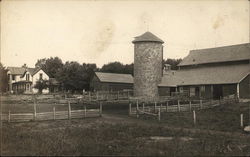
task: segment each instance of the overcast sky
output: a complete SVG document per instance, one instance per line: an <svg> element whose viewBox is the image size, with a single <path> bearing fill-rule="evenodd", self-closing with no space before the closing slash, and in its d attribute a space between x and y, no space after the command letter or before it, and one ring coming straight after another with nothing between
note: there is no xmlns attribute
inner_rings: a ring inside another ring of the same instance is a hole
<svg viewBox="0 0 250 157"><path fill-rule="evenodd" d="M149 31L165 41L164 46L164 58L183 58L193 49L207 48L244 43L249 42L249 1L245 0L225 1L217 0L213 1L209 0L205 1L142 1L97 1L65 0L3 0L1 3L1 62L6 66L20 66L26 63L29 67L33 67L38 59L58 56L64 61L77 61L80 63L96 63L99 67L109 62L118 61L128 64L133 62L133 45L131 42L135 36L142 35L145 31Z"/></svg>

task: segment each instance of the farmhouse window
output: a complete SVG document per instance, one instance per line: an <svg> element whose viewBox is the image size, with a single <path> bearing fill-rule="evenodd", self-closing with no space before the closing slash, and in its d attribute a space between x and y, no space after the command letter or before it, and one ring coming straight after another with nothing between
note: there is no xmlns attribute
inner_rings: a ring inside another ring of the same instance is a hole
<svg viewBox="0 0 250 157"><path fill-rule="evenodd" d="M26 81L29 81L30 79L30 75L28 74L26 74Z"/></svg>
<svg viewBox="0 0 250 157"><path fill-rule="evenodd" d="M12 78L13 82L15 79L15 75L13 75Z"/></svg>
<svg viewBox="0 0 250 157"><path fill-rule="evenodd" d="M42 80L43 76L43 74L41 72L40 75L39 79Z"/></svg>

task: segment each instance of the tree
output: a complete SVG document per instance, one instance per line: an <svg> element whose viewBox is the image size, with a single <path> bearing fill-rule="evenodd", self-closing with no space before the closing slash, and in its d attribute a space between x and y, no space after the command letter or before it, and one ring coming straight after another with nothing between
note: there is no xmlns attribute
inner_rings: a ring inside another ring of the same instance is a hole
<svg viewBox="0 0 250 157"><path fill-rule="evenodd" d="M38 67L43 69L50 77L55 78L56 78L57 74L58 71L63 67L63 63L61 59L58 57L51 57L47 59L45 58L37 60L37 64L36 62L35 67Z"/></svg>
<svg viewBox="0 0 250 157"><path fill-rule="evenodd" d="M105 64L103 65L100 71L104 72L117 73L123 73L123 64L119 62L110 62L112 63Z"/></svg>
<svg viewBox="0 0 250 157"><path fill-rule="evenodd" d="M77 62L66 62L62 68L61 68L57 74L58 81L62 83L64 89L66 90L77 91L81 91L84 89L89 89L90 80L93 75L94 75L94 71L96 68L96 64L85 64L85 63L81 65Z"/></svg>
<svg viewBox="0 0 250 157"><path fill-rule="evenodd" d="M49 87L49 83L48 80L43 80L41 79L35 82L37 83L34 85L34 88L38 89L38 93L41 94L43 90L43 89L47 89Z"/></svg>
<svg viewBox="0 0 250 157"><path fill-rule="evenodd" d="M3 63L0 63L0 93L5 92L7 91L8 83L7 73L7 69L1 64Z"/></svg>
<svg viewBox="0 0 250 157"><path fill-rule="evenodd" d="M102 72L117 73L132 74L133 74L133 62L132 64L128 64L124 65L122 63L118 62L111 62L107 64L104 64L100 70Z"/></svg>
<svg viewBox="0 0 250 157"><path fill-rule="evenodd" d="M177 65L183 60L181 59L172 59L168 58L167 60L163 60L163 66L164 68L164 64L170 64L171 65L171 69L174 70L178 70L178 69Z"/></svg>

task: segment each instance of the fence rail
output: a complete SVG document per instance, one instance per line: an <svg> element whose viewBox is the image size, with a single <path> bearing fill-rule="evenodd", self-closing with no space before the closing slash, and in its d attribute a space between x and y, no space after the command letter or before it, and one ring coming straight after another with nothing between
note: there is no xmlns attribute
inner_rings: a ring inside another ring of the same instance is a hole
<svg viewBox="0 0 250 157"><path fill-rule="evenodd" d="M182 101L178 100L176 104L169 105L169 102L171 101L167 101L164 103L159 103L158 105L156 101L152 107L152 103L150 106L146 106L145 103L143 103L139 104L139 101L136 102L136 106L134 107L132 107L132 103L129 104L129 115L136 115L138 118L140 114L144 114L156 117L158 117L158 120L160 120L160 113L163 112L185 112L189 111L190 112L194 110L199 110L213 108L213 107L228 103L231 103L238 102L238 100L234 98L224 98L226 99L214 100L186 100Z"/></svg>
<svg viewBox="0 0 250 157"><path fill-rule="evenodd" d="M1 118L1 121L6 122L16 122L35 121L51 120L64 119L71 119L78 118L95 117L102 116L102 104L100 101L99 105L101 106L97 109L87 109L85 105L84 108L84 110L71 110L71 103L72 102L68 101L68 110L66 111L56 111L55 107L53 107L53 112L40 112L40 113L36 111L36 104L34 101L34 112L32 113L11 113L11 111L10 110L8 114L0 114Z"/></svg>

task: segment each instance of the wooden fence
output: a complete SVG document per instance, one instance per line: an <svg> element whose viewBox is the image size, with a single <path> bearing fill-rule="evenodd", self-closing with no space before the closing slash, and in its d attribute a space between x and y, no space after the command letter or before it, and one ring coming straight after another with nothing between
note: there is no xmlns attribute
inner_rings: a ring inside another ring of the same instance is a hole
<svg viewBox="0 0 250 157"><path fill-rule="evenodd" d="M128 100L132 95L133 97L133 91L129 90L127 91L115 91L111 92L107 91L89 92L88 94L83 96L83 99L89 101L101 101L99 100L103 101L118 100Z"/></svg>
<svg viewBox="0 0 250 157"><path fill-rule="evenodd" d="M137 99L135 107L132 107L133 102L129 103L129 115L136 115L138 118L140 114L143 114L152 116L157 117L160 122L161 112L185 112L189 111L190 112L196 110L200 110L204 109L213 108L213 107L228 103L234 103L239 101L235 98L224 98L226 99L214 100L181 100L177 100L177 104L171 104L170 106L170 101L166 101L165 103L160 103L154 102L154 105L147 105L146 107L146 104L142 102L140 104L138 100Z"/></svg>
<svg viewBox="0 0 250 157"><path fill-rule="evenodd" d="M84 110L71 110L70 101L68 104L68 110L66 111L56 111L55 107L53 107L53 111L51 112L36 112L36 105L34 105L34 112L32 113L11 113L11 111L8 112L8 114L1 114L1 120L4 122L16 122L35 121L51 120L68 119L82 118L93 117L97 117L102 116L102 105L100 102L100 107L97 109L87 109L85 105L84 107Z"/></svg>

